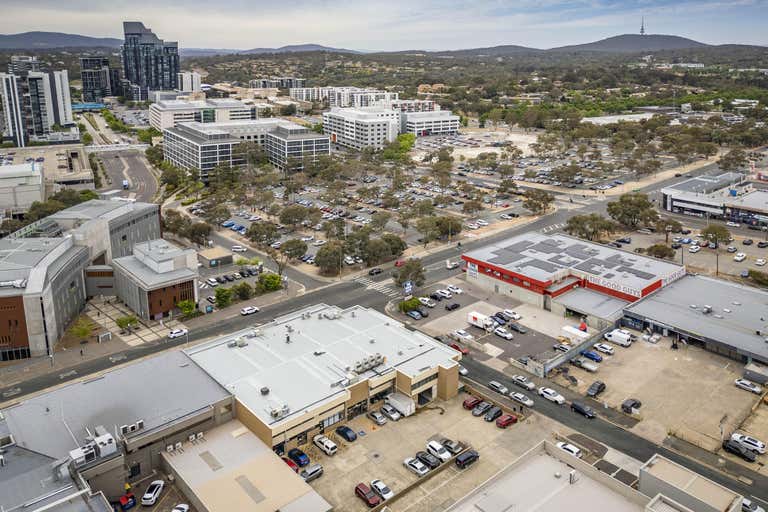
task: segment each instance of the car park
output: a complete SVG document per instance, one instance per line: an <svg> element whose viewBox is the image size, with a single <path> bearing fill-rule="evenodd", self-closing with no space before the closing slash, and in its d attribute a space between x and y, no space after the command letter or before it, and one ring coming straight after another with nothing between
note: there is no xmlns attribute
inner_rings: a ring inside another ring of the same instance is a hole
<svg viewBox="0 0 768 512"><path fill-rule="evenodd" d="M472 409L472 415L478 417L484 415L492 406L492 404L488 402L483 401L478 404Z"/></svg>
<svg viewBox="0 0 768 512"><path fill-rule="evenodd" d="M418 299L421 304L430 308L434 308L436 305L436 303L430 299L426 297L419 297Z"/></svg>
<svg viewBox="0 0 768 512"><path fill-rule="evenodd" d="M606 390L606 386L604 382L598 380L592 383L589 387L586 393L587 396L593 398L597 397L601 393Z"/></svg>
<svg viewBox="0 0 768 512"><path fill-rule="evenodd" d="M763 389L759 385L747 379L739 378L734 381L735 385L739 388L757 394L762 394Z"/></svg>
<svg viewBox="0 0 768 512"><path fill-rule="evenodd" d="M739 252L741 253L737 253L733 258L734 261L737 262L741 262L745 260L746 259L746 255L747 254Z"/></svg>
<svg viewBox="0 0 768 512"><path fill-rule="evenodd" d="M151 506L155 505L158 499L164 488L165 482L162 480L155 480L150 483L145 492L142 496L141 501L142 506Z"/></svg>
<svg viewBox="0 0 768 512"><path fill-rule="evenodd" d="M456 309L460 308L460 304L456 303L450 303L445 305L445 310L450 311L456 310Z"/></svg>
<svg viewBox="0 0 768 512"><path fill-rule="evenodd" d="M254 306L247 306L243 308L242 308L240 312L243 316L254 314L258 312L259 312L259 308Z"/></svg>
<svg viewBox="0 0 768 512"><path fill-rule="evenodd" d="M614 354L614 348L609 345L605 343L597 343L593 345L593 348L597 351L603 354L612 355Z"/></svg>
<svg viewBox="0 0 768 512"><path fill-rule="evenodd" d="M498 393L505 395L509 393L509 391L507 387L495 380L488 383L488 387L492 390Z"/></svg>
<svg viewBox="0 0 768 512"><path fill-rule="evenodd" d="M577 458L582 458L582 451L577 447L569 443L563 442L558 442L557 447L573 456Z"/></svg>
<svg viewBox="0 0 768 512"><path fill-rule="evenodd" d="M370 508L378 506L382 501L381 497L369 488L366 484L362 483L358 483L355 488L355 494Z"/></svg>
<svg viewBox="0 0 768 512"><path fill-rule="evenodd" d="M287 456L300 467L303 467L308 465L310 461L308 456L299 448L293 448L288 451Z"/></svg>
<svg viewBox="0 0 768 512"><path fill-rule="evenodd" d="M573 401L570 407L571 411L578 413L584 416L588 419L595 419L596 415L593 409L585 404L577 401Z"/></svg>
<svg viewBox="0 0 768 512"><path fill-rule="evenodd" d="M514 392L509 395L511 399L527 407L533 407L534 401L524 394L519 392Z"/></svg>
<svg viewBox="0 0 768 512"><path fill-rule="evenodd" d="M459 454L456 458L455 465L460 469L464 469L470 466L475 463L479 459L479 455L477 451L473 450L468 450Z"/></svg>
<svg viewBox="0 0 768 512"><path fill-rule="evenodd" d="M460 288L456 286L452 285L448 284L450 285L447 285L446 290L453 294L460 295L458 294L463 294L463 290Z"/></svg>
<svg viewBox="0 0 768 512"><path fill-rule="evenodd" d="M740 457L748 462L756 462L757 454L753 451L744 447L744 446L737 442L730 439L726 439L722 444L722 448L727 452L731 453Z"/></svg>
<svg viewBox="0 0 768 512"><path fill-rule="evenodd" d="M502 327L498 327L493 330L493 332L495 335L507 340L511 340L515 337L511 333Z"/></svg>
<svg viewBox="0 0 768 512"><path fill-rule="evenodd" d="M420 477L425 475L429 472L429 468L419 460L413 457L409 457L404 460L403 464L407 469L415 474Z"/></svg>
<svg viewBox="0 0 768 512"><path fill-rule="evenodd" d="M337 445L327 437L321 434L313 436L313 444L316 446L327 455L331 456L335 455L338 449Z"/></svg>
<svg viewBox="0 0 768 512"><path fill-rule="evenodd" d="M322 476L323 472L323 466L319 463L314 463L307 465L304 469L299 472L299 476L307 483L312 481Z"/></svg>
<svg viewBox="0 0 768 512"><path fill-rule="evenodd" d="M388 404L383 404L379 411L390 420L393 421L398 421L401 417L400 413L392 406Z"/></svg>
<svg viewBox="0 0 768 512"><path fill-rule="evenodd" d="M509 329L517 332L521 334L525 334L529 331L526 331L528 330L518 323L514 322L510 322L505 326Z"/></svg>
<svg viewBox="0 0 768 512"><path fill-rule="evenodd" d="M436 441L432 440L427 443L426 448L428 452L439 459L444 462L450 460L451 454L442 444Z"/></svg>
<svg viewBox="0 0 768 512"><path fill-rule="evenodd" d="M514 384L524 389L531 391L535 388L535 384L531 380L526 377L522 375L514 375L510 378Z"/></svg>
<svg viewBox="0 0 768 512"><path fill-rule="evenodd" d="M476 406L482 402L482 399L474 396L470 396L463 401L462 406L463 408L467 410L471 410L475 408Z"/></svg>
<svg viewBox="0 0 768 512"><path fill-rule="evenodd" d="M588 359L598 363L603 361L603 357L596 352L585 350L587 351L581 351L580 354Z"/></svg>
<svg viewBox="0 0 768 512"><path fill-rule="evenodd" d="M766 454L766 447L765 443L755 438L745 434L737 433L733 433L731 436L731 440L739 443L746 448L751 450L759 454Z"/></svg>
<svg viewBox="0 0 768 512"><path fill-rule="evenodd" d="M566 403L564 397L551 388L543 387L538 388L538 394L548 400L559 405Z"/></svg>
<svg viewBox="0 0 768 512"><path fill-rule="evenodd" d="M174 329L170 331L168 335L168 339L173 339L188 335L188 330L183 328L179 328L181 329Z"/></svg>
<svg viewBox="0 0 768 512"><path fill-rule="evenodd" d="M377 479L371 481L370 484L371 489L383 500L385 501L393 497L394 497L394 493L382 480Z"/></svg>
<svg viewBox="0 0 768 512"><path fill-rule="evenodd" d="M357 438L357 434L350 427L343 425L335 429L335 432L340 436L347 442L354 442Z"/></svg>
<svg viewBox="0 0 768 512"><path fill-rule="evenodd" d="M440 466L442 462L440 459L429 453L425 451L419 451L414 455L417 459L431 469L435 469Z"/></svg>

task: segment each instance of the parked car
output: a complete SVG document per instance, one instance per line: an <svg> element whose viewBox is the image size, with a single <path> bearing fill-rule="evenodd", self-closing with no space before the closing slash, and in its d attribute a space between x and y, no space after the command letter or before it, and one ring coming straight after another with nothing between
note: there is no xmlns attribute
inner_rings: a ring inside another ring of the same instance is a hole
<svg viewBox="0 0 768 512"><path fill-rule="evenodd" d="M453 332L454 337L456 337L461 340L465 341L474 340L474 336L470 334L467 331L460 329Z"/></svg>
<svg viewBox="0 0 768 512"><path fill-rule="evenodd" d="M287 456L300 467L303 467L308 465L310 461L308 456L299 448L293 448L288 451Z"/></svg>
<svg viewBox="0 0 768 512"><path fill-rule="evenodd" d="M209 278L205 281L209 286L214 287L218 286L219 282L214 278L213 277Z"/></svg>
<svg viewBox="0 0 768 512"><path fill-rule="evenodd" d="M633 409L638 409L642 406L642 402L635 398L629 398L622 402L621 407L622 411L628 414L632 413Z"/></svg>
<svg viewBox="0 0 768 512"><path fill-rule="evenodd" d="M737 387L756 394L762 394L763 390L760 386L753 382L747 379L739 378L734 381L736 386Z"/></svg>
<svg viewBox="0 0 768 512"><path fill-rule="evenodd" d="M418 299L421 304L430 308L434 308L436 306L436 302L426 297L419 297Z"/></svg>
<svg viewBox="0 0 768 512"><path fill-rule="evenodd" d="M464 409L469 410L473 410L476 406L482 402L482 399L474 396L470 396L463 401L462 406Z"/></svg>
<svg viewBox="0 0 768 512"><path fill-rule="evenodd" d="M387 420L386 418L381 412L377 411L371 411L367 413L367 415L375 424L380 426L386 424Z"/></svg>
<svg viewBox="0 0 768 512"><path fill-rule="evenodd" d="M282 459L294 472L298 473L300 469L298 465L290 459L286 458L287 457L282 457Z"/></svg>
<svg viewBox="0 0 768 512"><path fill-rule="evenodd" d="M331 456L335 455L338 449L337 445L327 437L321 434L313 436L313 444L316 446L327 455Z"/></svg>
<svg viewBox="0 0 768 512"><path fill-rule="evenodd" d="M350 442L354 442L357 438L357 434L349 427L345 425L336 428L335 430L338 435L342 437L345 441Z"/></svg>
<svg viewBox="0 0 768 512"><path fill-rule="evenodd" d="M453 295L448 290L444 289L440 289L435 292L436 293L445 299L449 299L453 297Z"/></svg>
<svg viewBox="0 0 768 512"><path fill-rule="evenodd" d="M493 330L493 332L495 335L507 340L513 340L514 337L513 334L508 331L502 327L498 327Z"/></svg>
<svg viewBox="0 0 768 512"><path fill-rule="evenodd" d="M419 451L414 455L417 459L431 469L437 468L442 462L440 459L429 453L425 451Z"/></svg>
<svg viewBox="0 0 768 512"><path fill-rule="evenodd" d="M762 258L759 258L755 260L754 264L757 266L765 266L766 264L766 259Z"/></svg>
<svg viewBox="0 0 768 512"><path fill-rule="evenodd" d="M145 492L142 496L141 501L142 506L151 506L155 505L158 499L164 488L164 484L165 484L163 480L155 480L150 483Z"/></svg>
<svg viewBox="0 0 768 512"><path fill-rule="evenodd" d="M505 326L509 329L517 332L521 334L526 334L528 330L518 323L514 322L510 322Z"/></svg>
<svg viewBox="0 0 768 512"><path fill-rule="evenodd" d="M385 501L393 497L394 497L394 492L382 481L378 479L370 481L370 486L373 491Z"/></svg>
<svg viewBox="0 0 768 512"><path fill-rule="evenodd" d="M470 354L469 350L466 348L459 345L455 343L448 345L455 350L459 351L463 356L466 356Z"/></svg>
<svg viewBox="0 0 768 512"><path fill-rule="evenodd" d="M452 440L447 438L444 438L439 441L447 451L448 450L451 455L456 455L460 453L464 449L464 445L457 441Z"/></svg>
<svg viewBox="0 0 768 512"><path fill-rule="evenodd" d="M468 450L462 453L457 456L455 461L456 465L459 469L464 469L470 466L474 463L479 459L479 455L477 451L473 450Z"/></svg>
<svg viewBox="0 0 768 512"><path fill-rule="evenodd" d="M577 447L571 444L564 442L558 442L557 445L559 448L575 457L580 458L582 457L582 451Z"/></svg>
<svg viewBox="0 0 768 512"><path fill-rule="evenodd" d="M497 381L491 381L488 383L488 387L492 390L498 393L505 395L509 393L509 392L508 388Z"/></svg>
<svg viewBox="0 0 768 512"><path fill-rule="evenodd" d="M460 308L460 304L456 303L450 303L445 305L445 309L448 311L452 311L457 309Z"/></svg>
<svg viewBox="0 0 768 512"><path fill-rule="evenodd" d="M601 393L606 390L606 386L604 382L598 380L592 383L589 387L586 393L587 396L593 398L597 397Z"/></svg>
<svg viewBox="0 0 768 512"><path fill-rule="evenodd" d="M188 504L176 504L178 505L174 506L171 512L189 512L189 508L190 508Z"/></svg>
<svg viewBox="0 0 768 512"><path fill-rule="evenodd" d="M463 290L460 287L450 284L446 286L446 290L455 295L463 294Z"/></svg>
<svg viewBox="0 0 768 512"><path fill-rule="evenodd" d="M188 330L184 328L179 328L181 329L174 329L170 331L168 335L168 339L173 339L178 338L184 336L188 334Z"/></svg>
<svg viewBox="0 0 768 512"><path fill-rule="evenodd" d="M483 401L478 404L472 409L472 415L478 417L484 415L492 406L492 404L488 402Z"/></svg>
<svg viewBox="0 0 768 512"><path fill-rule="evenodd" d="M745 434L733 433L730 439L739 443L746 448L751 450L759 454L766 454L766 447L765 443L755 438Z"/></svg>
<svg viewBox="0 0 768 512"><path fill-rule="evenodd" d="M728 439L723 442L722 446L725 451L731 453L740 457L748 462L755 462L757 455L754 451L748 449L739 443L730 439Z"/></svg>
<svg viewBox="0 0 768 512"><path fill-rule="evenodd" d="M427 443L426 448L428 452L439 459L444 462L450 460L451 456L450 452L440 443L436 441L432 440Z"/></svg>
<svg viewBox="0 0 768 512"><path fill-rule="evenodd" d="M429 299L430 298L438 302L442 301L444 297L441 295L437 293L433 293L429 295Z"/></svg>
<svg viewBox="0 0 768 512"><path fill-rule="evenodd" d="M495 420L500 417L503 413L502 409L498 406L494 406L485 413L484 418L485 422L491 422Z"/></svg>
<svg viewBox="0 0 768 512"><path fill-rule="evenodd" d="M241 315L245 316L253 314L259 312L259 308L254 306L247 306L243 308L240 310Z"/></svg>
<svg viewBox="0 0 768 512"><path fill-rule="evenodd" d="M567 352L572 348L570 347L572 346L561 343L559 343L552 346L553 350L563 352Z"/></svg>
<svg viewBox="0 0 768 512"><path fill-rule="evenodd" d="M398 421L402 417L398 411L395 408L388 404L383 404L380 409L380 412L390 420L393 421Z"/></svg>
<svg viewBox="0 0 768 512"><path fill-rule="evenodd" d="M737 262L741 262L745 260L746 258L746 254L744 253L738 252L733 258L734 261Z"/></svg>
<svg viewBox="0 0 768 512"><path fill-rule="evenodd" d="M526 377L522 375L513 375L511 378L512 382L516 385L530 391L535 388L535 384L531 380Z"/></svg>
<svg viewBox="0 0 768 512"><path fill-rule="evenodd" d="M551 388L543 387L538 388L538 394L546 399L559 405L566 403L564 397Z"/></svg>
<svg viewBox="0 0 768 512"><path fill-rule="evenodd" d="M469 373L467 369L461 365L458 365L458 371L461 376L465 376Z"/></svg>
<svg viewBox="0 0 768 512"><path fill-rule="evenodd" d="M605 354L609 355L613 355L614 353L614 349L610 345L600 342L602 343L597 343L593 345L593 348L599 352Z"/></svg>
<svg viewBox="0 0 768 512"><path fill-rule="evenodd" d="M700 251L702 249L697 245L692 245L688 250L689 253L696 253Z"/></svg>
<svg viewBox="0 0 768 512"><path fill-rule="evenodd" d="M382 273L382 269L377 267L369 270L368 275L373 276L378 275Z"/></svg>
<svg viewBox="0 0 768 512"><path fill-rule="evenodd" d="M369 488L366 484L362 483L358 483L355 488L355 494L370 508L372 508L379 505L382 501L381 497Z"/></svg>
<svg viewBox="0 0 768 512"><path fill-rule="evenodd" d="M596 415L593 409L585 404L575 401L572 402L570 407L571 411L578 413L584 416L588 419L595 419Z"/></svg>
<svg viewBox="0 0 768 512"><path fill-rule="evenodd" d="M497 313L491 316L490 315L490 319L494 321L501 326L503 326L507 324L507 319Z"/></svg>
<svg viewBox="0 0 768 512"><path fill-rule="evenodd" d="M522 316L514 311L512 310L506 309L502 311L509 319L514 320L519 320L523 317Z"/></svg>
<svg viewBox="0 0 768 512"><path fill-rule="evenodd" d="M323 473L323 466L319 463L314 463L307 465L304 469L300 471L299 476L307 483L312 481L320 477Z"/></svg>
<svg viewBox="0 0 768 512"><path fill-rule="evenodd" d="M510 414L504 414L496 419L496 426L500 428L504 429L513 424L517 422L517 416Z"/></svg>
<svg viewBox="0 0 768 512"><path fill-rule="evenodd" d="M765 509L753 501L747 498L742 499L742 503L741 512L766 512Z"/></svg>
<svg viewBox="0 0 768 512"><path fill-rule="evenodd" d="M753 244L755 242L751 239L747 238L748 239L744 239L742 242L743 245L747 245L748 246Z"/></svg>
<svg viewBox="0 0 768 512"><path fill-rule="evenodd" d="M411 310L406 313L406 315L415 320L419 320L423 318L420 312L415 310Z"/></svg>
<svg viewBox="0 0 768 512"><path fill-rule="evenodd" d="M515 392L510 394L510 398L515 401L527 407L533 407L534 401L524 394L519 392Z"/></svg>
<svg viewBox="0 0 768 512"><path fill-rule="evenodd" d="M429 472L429 468L426 465L416 458L412 457L404 459L403 463L406 468L420 477L425 475Z"/></svg>
<svg viewBox="0 0 768 512"><path fill-rule="evenodd" d="M586 351L581 351L580 354L588 359L589 359L596 362L602 362L603 358L603 357L596 352L585 350Z"/></svg>

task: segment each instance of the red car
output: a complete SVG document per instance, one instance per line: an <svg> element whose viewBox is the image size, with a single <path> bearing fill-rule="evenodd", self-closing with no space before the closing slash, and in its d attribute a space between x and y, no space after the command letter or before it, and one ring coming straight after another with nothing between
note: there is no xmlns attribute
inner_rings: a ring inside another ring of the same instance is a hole
<svg viewBox="0 0 768 512"><path fill-rule="evenodd" d="M517 417L511 414L505 414L501 416L496 420L496 426L500 428L506 428L511 425L517 423Z"/></svg>
<svg viewBox="0 0 768 512"><path fill-rule="evenodd" d="M471 396L464 400L462 405L464 409L471 410L483 400L477 397Z"/></svg>
<svg viewBox="0 0 768 512"><path fill-rule="evenodd" d="M297 464L291 460L285 457L282 457L282 459L293 471L297 473L299 472L299 468Z"/></svg>
<svg viewBox="0 0 768 512"><path fill-rule="evenodd" d="M450 347L460 352L463 356L469 355L470 351L466 348L462 347L455 343L451 343L453 344L450 344Z"/></svg>
<svg viewBox="0 0 768 512"><path fill-rule="evenodd" d="M363 483L359 483L355 488L355 494L362 500L366 503L369 508L372 508L381 504L381 497L374 493L368 486Z"/></svg>
<svg viewBox="0 0 768 512"><path fill-rule="evenodd" d="M403 260L397 260L395 263L395 267L400 267L404 265L405 263L405 261Z"/></svg>

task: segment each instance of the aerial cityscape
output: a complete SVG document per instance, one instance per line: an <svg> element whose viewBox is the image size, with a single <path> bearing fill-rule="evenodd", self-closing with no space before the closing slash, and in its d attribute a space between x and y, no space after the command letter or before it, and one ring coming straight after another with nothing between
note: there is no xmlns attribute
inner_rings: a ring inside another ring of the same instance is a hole
<svg viewBox="0 0 768 512"><path fill-rule="evenodd" d="M483 0L475 4L268 5L237 3L173 5L8 0L0 27L0 138L0 512L234 512L481 512L765 512L768 507L768 46L763 26L768 10L763 2L527 2L506 6Z"/></svg>

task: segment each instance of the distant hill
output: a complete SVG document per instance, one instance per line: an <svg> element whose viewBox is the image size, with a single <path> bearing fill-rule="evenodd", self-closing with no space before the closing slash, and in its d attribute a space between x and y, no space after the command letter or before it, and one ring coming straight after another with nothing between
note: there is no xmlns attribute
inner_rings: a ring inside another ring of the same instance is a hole
<svg viewBox="0 0 768 512"><path fill-rule="evenodd" d="M180 47L179 51L182 57L202 57L206 56L229 55L241 54L244 50L232 49L198 48L190 48Z"/></svg>
<svg viewBox="0 0 768 512"><path fill-rule="evenodd" d="M56 32L24 32L24 33L4 35L0 34L0 49L36 49L59 48L92 47L106 47L115 48L120 46L124 42L120 39L112 38L98 38L73 34L68 34Z"/></svg>
<svg viewBox="0 0 768 512"><path fill-rule="evenodd" d="M593 52L616 53L633 53L647 51L658 51L708 47L709 45L679 36L669 35L652 35L624 34L585 44L567 46L549 49L548 52Z"/></svg>
<svg viewBox="0 0 768 512"><path fill-rule="evenodd" d="M480 48L462 50L446 51L430 52L434 55L472 56L491 56L489 57L503 56L519 54L526 54L542 52L543 51L535 48L527 47L516 45L500 45L500 46Z"/></svg>
<svg viewBox="0 0 768 512"><path fill-rule="evenodd" d="M316 44L301 44L299 45L289 45L276 48L255 48L238 52L242 54L274 54L287 53L310 52L350 53L363 53L355 50L335 48Z"/></svg>

